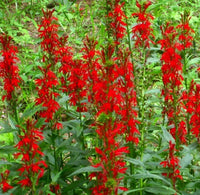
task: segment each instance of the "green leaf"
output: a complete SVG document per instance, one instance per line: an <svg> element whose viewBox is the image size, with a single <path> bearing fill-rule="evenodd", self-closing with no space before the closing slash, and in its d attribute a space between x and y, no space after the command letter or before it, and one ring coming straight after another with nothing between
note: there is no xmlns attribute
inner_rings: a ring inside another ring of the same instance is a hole
<svg viewBox="0 0 200 195"><path fill-rule="evenodd" d="M151 89L149 90L148 90L144 93L147 94L160 94L160 89Z"/></svg>
<svg viewBox="0 0 200 195"><path fill-rule="evenodd" d="M141 160L130 158L131 157L126 157L124 160L135 165L138 165L144 167L144 166L143 162L139 161Z"/></svg>
<svg viewBox="0 0 200 195"><path fill-rule="evenodd" d="M84 167L77 170L68 176L69 177L80 174L80 173L93 172L100 172L101 170L101 168L95 168L91 166L86 166L88 167Z"/></svg>
<svg viewBox="0 0 200 195"><path fill-rule="evenodd" d="M8 165L12 165L12 163L5 161L0 161L0 166L3 165L3 166Z"/></svg>
<svg viewBox="0 0 200 195"><path fill-rule="evenodd" d="M161 186L146 187L145 186L145 191L148 192L158 195L165 195L166 194L167 195L174 194L177 192L173 189L165 186L159 185Z"/></svg>
<svg viewBox="0 0 200 195"><path fill-rule="evenodd" d="M35 126L36 128L40 128L44 123L46 119L44 118L39 118Z"/></svg>
<svg viewBox="0 0 200 195"><path fill-rule="evenodd" d="M192 155L188 153L189 154L187 154L180 160L180 164L181 168L185 168L186 167L190 164L191 164L191 162L193 158L193 156Z"/></svg>
<svg viewBox="0 0 200 195"><path fill-rule="evenodd" d="M161 126L161 130L162 128L164 138L167 142L172 141L172 143L175 143L175 141L171 134L170 134L164 126Z"/></svg>
<svg viewBox="0 0 200 195"><path fill-rule="evenodd" d="M198 57L194 58L192 58L192 59L188 61L188 66L193 65L200 62L200 58Z"/></svg>
<svg viewBox="0 0 200 195"><path fill-rule="evenodd" d="M41 110L41 106L34 106L36 105L29 107L31 108L28 107L25 111L21 117L22 119L26 119L31 117L37 112L40 110Z"/></svg>
<svg viewBox="0 0 200 195"><path fill-rule="evenodd" d="M15 120L9 115L8 116L8 122L12 129L18 130L17 129L16 125L17 125Z"/></svg>
<svg viewBox="0 0 200 195"><path fill-rule="evenodd" d="M136 188L138 189L130 190L129 190L125 192L123 192L123 195L128 195L130 193L139 191L143 191L145 189L143 188Z"/></svg>
<svg viewBox="0 0 200 195"><path fill-rule="evenodd" d="M64 108L67 109L66 106L66 102L68 102L70 98L68 98L70 97L64 94L58 101L59 105Z"/></svg>
<svg viewBox="0 0 200 195"><path fill-rule="evenodd" d="M1 147L0 148L0 153L6 154L15 152L17 150L12 146L3 146Z"/></svg>
<svg viewBox="0 0 200 195"><path fill-rule="evenodd" d="M1 124L0 122L0 126L4 129L0 131L0 134L13 132L18 130L16 129L18 128L13 129L9 124L8 122L2 122Z"/></svg>
<svg viewBox="0 0 200 195"><path fill-rule="evenodd" d="M58 179L59 178L61 173L63 172L61 171L56 174L52 171L51 174L51 178L53 183L56 183Z"/></svg>
<svg viewBox="0 0 200 195"><path fill-rule="evenodd" d="M70 184L66 185L67 186L63 188L62 191L63 194L74 194L72 193L68 193L72 190L76 190L81 187L82 189L83 185L88 181L84 179L80 179L80 180L75 181ZM77 193L80 194L82 193ZM75 194L77 194L76 192Z"/></svg>
<svg viewBox="0 0 200 195"><path fill-rule="evenodd" d="M170 182L163 177L159 175L154 174L147 172L139 174L134 174L133 177L137 179L149 179L147 178L158 179L163 181L167 184L170 185Z"/></svg>

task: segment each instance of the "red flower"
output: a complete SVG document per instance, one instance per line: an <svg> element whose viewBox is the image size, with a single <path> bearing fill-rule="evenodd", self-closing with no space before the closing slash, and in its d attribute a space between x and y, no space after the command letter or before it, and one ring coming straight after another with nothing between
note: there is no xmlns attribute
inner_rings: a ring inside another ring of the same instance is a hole
<svg viewBox="0 0 200 195"><path fill-rule="evenodd" d="M1 177L2 181L0 183L0 187L1 187L3 192L7 192L9 190L13 188L13 186L11 186L8 182L8 177L10 172L11 171L7 170L3 173L1 173Z"/></svg>
<svg viewBox="0 0 200 195"><path fill-rule="evenodd" d="M31 181L28 177L18 182L20 184L21 184L22 187L31 187L32 186L32 182Z"/></svg>
<svg viewBox="0 0 200 195"><path fill-rule="evenodd" d="M179 36L179 40L181 43L182 50L183 49L185 49L191 47L193 39L192 34L192 33L196 33L195 32L189 25L189 21L191 18L190 16L189 18L189 13L185 12L183 13L185 14L181 14L181 24L180 24L176 27L181 30L181 34Z"/></svg>
<svg viewBox="0 0 200 195"><path fill-rule="evenodd" d="M117 44L119 44L119 40L123 38L125 34L126 30L125 26L128 25L122 20L126 18L126 16L122 10L125 3L126 2L119 4L120 0L115 0L115 1L113 4L112 1L109 2L111 9L112 10L108 13L108 17L111 18L110 26L111 27L107 30L111 32L113 37L114 36L116 45Z"/></svg>
<svg viewBox="0 0 200 195"><path fill-rule="evenodd" d="M19 59L16 56L17 51L17 47L11 45L12 38L11 37L4 34L2 35L0 35L0 41L2 45L3 49L0 52L1 53L2 53L3 60L1 61L0 62L0 77L2 77L4 81L4 89L6 92L6 96L5 94L2 98L4 102L5 99L10 100L11 100L13 96L13 94L16 88L19 88L19 84L21 79L18 72L20 71L16 65L16 61Z"/></svg>
<svg viewBox="0 0 200 195"><path fill-rule="evenodd" d="M183 81L182 70L183 66L181 62L182 58L178 52L180 49L180 45L177 41L177 38L178 34L174 28L174 27L167 23L165 27L166 28L161 27L163 37L164 38L157 43L161 43L161 48L163 52L161 59L162 63L162 74L164 87L162 91L162 95L164 96L165 100L165 106L162 114L166 114L168 118L168 124L173 126L175 127L171 128L170 132L177 142L181 143L185 143L186 142L186 138L185 137L187 133L185 124L183 120L181 119L180 115L183 103L182 100L182 94L180 93L181 89L182 81Z"/></svg>
<svg viewBox="0 0 200 195"><path fill-rule="evenodd" d="M55 101L55 98L60 94L53 92L52 88L58 85L58 83L56 75L50 70L47 71L47 70L40 67L40 68L43 73L44 77L36 80L36 81L38 92L39 97L36 100L36 104L42 104L43 107L46 107L46 110L41 111L40 114L41 117L46 119L47 122L53 119L53 116L56 111L60 108L59 104Z"/></svg>
<svg viewBox="0 0 200 195"><path fill-rule="evenodd" d="M191 130L190 130L195 137L200 141L200 107L200 85L196 83L192 80L191 84L190 85L189 93L187 95L186 93L184 99L186 102L186 106L187 112L191 114L190 122L191 128Z"/></svg>
<svg viewBox="0 0 200 195"><path fill-rule="evenodd" d="M154 18L150 13L146 13L147 8L151 5L151 1L148 1L140 5L138 1L136 1L136 5L139 9L139 11L138 13L134 13L131 15L138 18L137 21L138 24L132 28L132 32L133 34L132 39L135 39L135 46L136 48L144 45L144 47L150 47L150 42L153 43L152 38L154 38L153 31L150 20L153 20Z"/></svg>
<svg viewBox="0 0 200 195"><path fill-rule="evenodd" d="M54 195L61 195L60 191L59 193L60 189L60 185L58 184L53 184L55 185L51 184L50 187L50 191L54 193L56 194Z"/></svg>
<svg viewBox="0 0 200 195"><path fill-rule="evenodd" d="M123 155L129 152L127 147L121 146L121 144L117 139L123 132L124 125L121 119L121 109L120 109L122 97L121 93L118 92L118 87L121 85L118 85L117 79L119 79L121 75L119 73L117 64L115 62L117 58L113 58L113 54L115 49L115 45L108 45L108 47L103 49L100 54L100 58L102 63L97 74L97 79L93 83L93 93L94 97L91 100L97 111L95 118L96 120L93 125L96 129L96 131L102 141L102 148L96 148L96 151L99 155L99 162L92 165L94 167L103 169L99 172L95 172L90 175L90 179L96 179L97 184L92 189L92 194L103 194L108 195L113 193L117 195L120 188L124 190L127 189L120 186L120 182L123 178L119 176L126 172L125 162L123 160Z"/></svg>
<svg viewBox="0 0 200 195"><path fill-rule="evenodd" d="M19 136L20 140L18 144L15 147L20 151L14 156L16 157L20 157L18 156L22 155L21 162L22 160L22 166L17 170L20 172L20 176L25 177L17 183L21 184L21 186L30 187L32 186L32 182L34 178L37 178L37 180L41 177L43 176L44 171L43 166L47 168L46 162L37 160L40 159L43 154L38 144L39 141L43 140L42 132L38 129L34 127L37 121L34 122L30 120L27 120L26 124L26 128L18 127L20 128L22 133ZM30 179L29 177L35 177Z"/></svg>
<svg viewBox="0 0 200 195"><path fill-rule="evenodd" d="M58 103L55 99L59 94L55 92L56 86L58 86L58 80L55 73L53 71L55 68L56 63L57 65L59 49L62 40L59 39L57 34L58 30L58 25L54 23L54 22L58 19L52 16L52 15L54 11L47 10L46 13L43 9L44 18L39 26L38 31L40 33L39 37L43 39L41 43L41 46L44 52L43 61L47 65L43 68L44 67L39 67L39 68L43 74L44 75L40 78L36 80L37 87L39 97L36 100L36 104L41 104L45 109L39 113L42 118L46 118L46 122L48 122L53 119L53 117L55 113L60 107Z"/></svg>
<svg viewBox="0 0 200 195"><path fill-rule="evenodd" d="M129 59L130 54L131 53L127 50L123 52L120 48L119 50L118 54L118 58L120 66L116 67L116 73L119 77L117 86L120 99L118 101L119 105L120 103L120 108L118 112L121 116L121 124L123 124L121 127L121 131L122 133L126 133L126 141L135 143L137 145L139 141L138 137L135 135L140 134L137 128L137 124L140 122L136 120L137 116L137 112L135 108L137 104L136 95L136 93L134 89L134 83L133 66Z"/></svg>
<svg viewBox="0 0 200 195"><path fill-rule="evenodd" d="M39 26L38 30L39 34L40 32L39 37L44 40L42 40L41 45L42 49L48 54L46 55L44 55L43 60L44 62L51 63L51 66L55 66L56 62L56 53L58 49L60 42L57 34L59 25L55 24L54 22L58 20L57 18L53 17L53 14L54 10L48 10L46 11L42 10L43 12L44 17Z"/></svg>
<svg viewBox="0 0 200 195"><path fill-rule="evenodd" d="M182 179L182 176L180 174L179 167L180 169L179 160L177 156L175 156L175 144L173 144L170 140L169 145L169 154L167 160L161 162L160 164L165 168L166 168L170 169L169 173L163 173L164 176L167 176L172 179L173 185L175 189L176 178L177 180L177 178Z"/></svg>

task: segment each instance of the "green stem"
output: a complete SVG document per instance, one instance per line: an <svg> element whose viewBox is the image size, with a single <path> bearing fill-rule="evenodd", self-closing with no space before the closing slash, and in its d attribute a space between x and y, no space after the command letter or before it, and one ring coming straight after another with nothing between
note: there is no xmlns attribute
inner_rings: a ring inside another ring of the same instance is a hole
<svg viewBox="0 0 200 195"><path fill-rule="evenodd" d="M143 158L145 146L145 142L144 138L145 130L144 115L145 109L144 111L145 101L144 87L145 77L146 72L145 70L145 66L144 64L143 73L142 88L142 95L141 99L142 97L141 102L142 100L141 104L142 103L141 107L142 105L141 112L141 161L143 161ZM141 179L140 182L140 188L143 188L143 179ZM141 195L143 194L142 189L140 192Z"/></svg>
<svg viewBox="0 0 200 195"><path fill-rule="evenodd" d="M177 111L177 107L178 103L177 98L176 91L173 90L173 95L172 93L173 97L173 101L174 99L173 104L173 110L174 114L173 118L174 116L175 131L176 132L175 135L176 149L179 149L179 145L180 145L179 141L178 132L178 117L176 113Z"/></svg>
<svg viewBox="0 0 200 195"><path fill-rule="evenodd" d="M184 81L186 92L187 94L188 92L189 88L188 90L187 77L186 75L187 71L186 56L186 52L184 48L183 53L183 69ZM186 120L186 125L188 133L188 143L189 145L191 141L190 132L190 125L189 123L190 115L187 111Z"/></svg>
<svg viewBox="0 0 200 195"><path fill-rule="evenodd" d="M139 96L137 99L138 104L139 108L138 115L139 113L140 122L139 129L141 133L140 144L141 142L140 153L140 158L142 162L143 160L143 155L145 147L145 138L144 140L145 135L145 131L146 125L144 120L145 118L145 89L146 71L146 60L147 56L146 53L145 48L144 46L141 53L140 51L140 58L142 62L143 60L143 68L142 73L141 86L140 86L142 91L139 94L138 90L136 91ZM140 187L141 189L139 193L140 193L140 195L144 194L143 193L143 189L142 191L144 184L143 179L140 179ZM136 82L135 81L135 86L137 86Z"/></svg>

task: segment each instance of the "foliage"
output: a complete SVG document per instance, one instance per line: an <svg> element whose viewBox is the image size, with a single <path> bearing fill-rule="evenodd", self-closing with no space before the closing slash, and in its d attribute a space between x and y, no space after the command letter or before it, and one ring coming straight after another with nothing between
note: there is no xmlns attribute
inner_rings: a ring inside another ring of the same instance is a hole
<svg viewBox="0 0 200 195"><path fill-rule="evenodd" d="M153 1L145 0L132 0L128 1L114 0L83 1L57 0L52 1L28 0L6 0L0 2L0 75L1 87L0 152L0 193L9 194L51 194L101 194L105 195L118 194L130 195L135 194L200 194L200 163L199 159L200 129L200 26L199 14L200 8L200 0L183 0L179 1L167 0Z"/></svg>

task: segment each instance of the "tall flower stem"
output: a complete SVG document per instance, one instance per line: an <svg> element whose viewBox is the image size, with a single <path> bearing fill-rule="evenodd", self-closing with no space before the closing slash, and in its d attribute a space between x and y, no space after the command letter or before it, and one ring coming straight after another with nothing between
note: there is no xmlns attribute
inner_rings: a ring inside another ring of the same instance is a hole
<svg viewBox="0 0 200 195"><path fill-rule="evenodd" d="M145 93L146 85L145 87L146 73L146 61L147 59L146 50L145 47L142 51L143 55L141 55L141 57L143 61L142 79L141 90L142 88L141 96L141 100L138 105L139 105L139 117L141 118L140 121L139 127L141 134L140 142L141 146L140 157L141 161L143 161L143 157L145 148L145 138L146 128L146 124L144 120L145 118ZM143 179L140 179L140 188L143 188ZM140 194L142 195L142 191L141 189Z"/></svg>
<svg viewBox="0 0 200 195"><path fill-rule="evenodd" d="M149 57L148 48L150 47L150 43L154 44L153 39L154 39L153 30L151 26L151 22L154 18L151 14L147 12L147 8L153 3L149 0L148 0L144 2L136 0L136 5L139 8L138 12L132 14L133 17L137 17L137 25L135 25L132 29L133 36L132 37L135 41L135 46L136 50L140 53L139 59L140 57L140 63L142 64L142 68L138 67L137 67L141 77L137 77L137 79L135 79L135 83L137 95L138 110L139 116L140 121L139 128L141 134L140 141L140 158L142 162L145 148L145 139L146 129L147 125L145 119L145 100L146 82L147 78L146 77L146 66L148 55ZM143 179L140 179L140 189L141 187L140 193L141 195L143 194L142 189L144 185ZM138 88L138 84L139 86L141 88Z"/></svg>
<svg viewBox="0 0 200 195"><path fill-rule="evenodd" d="M188 79L188 73L187 68L188 70L186 59L186 55L189 48L191 48L193 39L192 35L194 34L194 30L190 27L189 22L191 18L189 15L191 14L185 10L183 14L181 14L181 20L179 25L177 26L178 30L180 30L179 40L182 48L183 49L182 52L183 70L184 80L185 90L187 94L189 94ZM190 115L188 111L186 114L186 123L188 134L188 140L189 144L191 142L191 138L190 133L191 129L189 121L190 121Z"/></svg>

